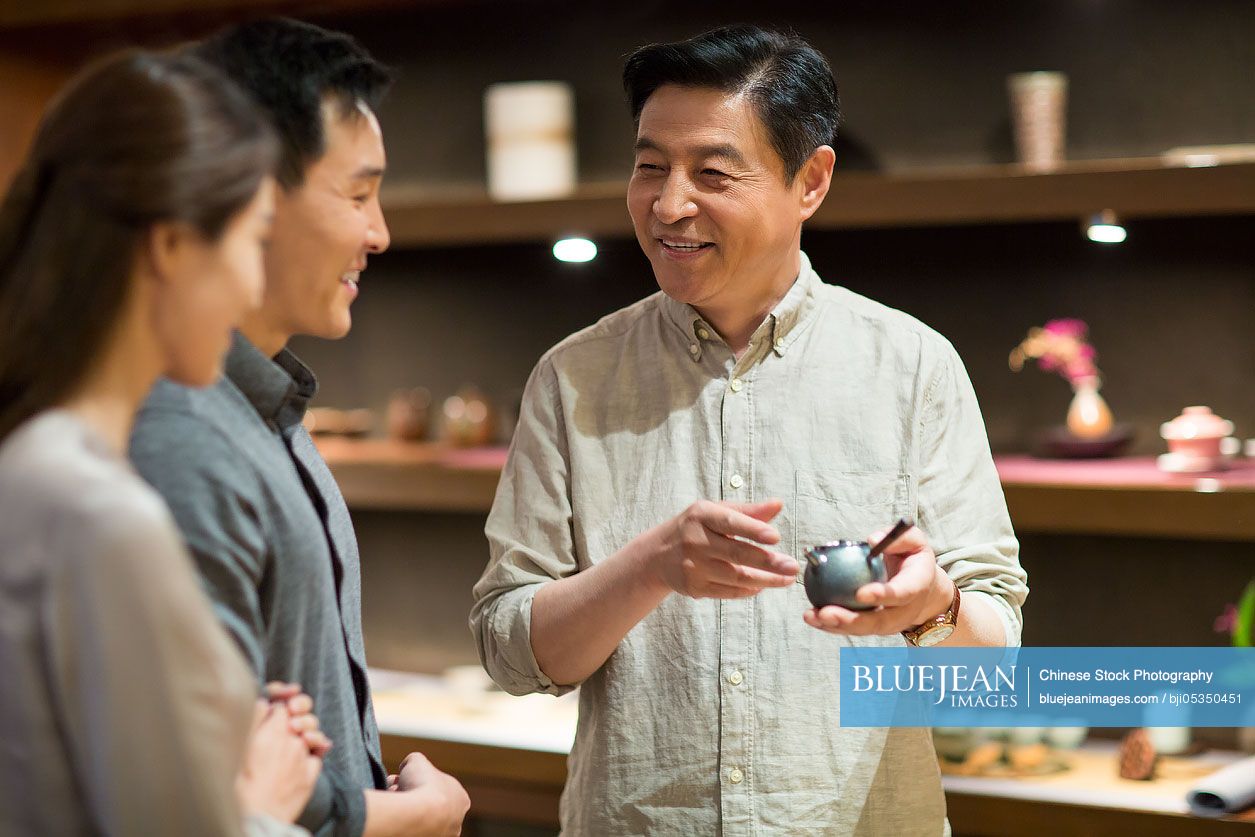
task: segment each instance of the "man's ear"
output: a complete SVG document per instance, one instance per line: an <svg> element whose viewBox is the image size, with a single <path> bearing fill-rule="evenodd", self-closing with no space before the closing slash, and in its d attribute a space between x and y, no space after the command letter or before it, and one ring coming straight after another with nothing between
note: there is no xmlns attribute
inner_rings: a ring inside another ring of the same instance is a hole
<svg viewBox="0 0 1255 837"><path fill-rule="evenodd" d="M800 207L801 220L806 221L818 210L829 190L835 163L835 152L830 145L822 145L817 148L803 164L797 175L797 180L801 186Z"/></svg>

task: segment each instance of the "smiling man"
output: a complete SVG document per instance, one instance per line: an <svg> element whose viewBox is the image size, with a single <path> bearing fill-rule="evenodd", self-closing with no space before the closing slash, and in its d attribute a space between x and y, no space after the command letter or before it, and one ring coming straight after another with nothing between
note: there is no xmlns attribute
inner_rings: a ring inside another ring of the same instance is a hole
<svg viewBox="0 0 1255 837"><path fill-rule="evenodd" d="M243 320L217 386L199 391L163 381L155 388L138 419L131 442L131 456L142 475L162 493L184 535L218 615L244 651L259 681L295 681L313 698L322 729L333 741L321 781L300 822L320 835L457 834L469 803L461 785L416 754L407 760L389 791L371 702L361 628L359 551L344 499L300 420L317 387L315 377L285 346L295 334L335 339L348 334L359 281L370 256L385 251L390 241L378 198L386 160L375 108L390 82L389 75L352 38L291 20L242 24L191 48L240 84L269 116L283 141L275 215L265 262L266 286L261 306Z"/></svg>
<svg viewBox="0 0 1255 837"><path fill-rule="evenodd" d="M799 38L737 26L638 50L628 60L623 77L637 128L628 210L662 292L609 316L546 352L530 378L508 462L486 527L492 558L476 589L471 621L487 671L508 691L562 693L580 684L579 724L561 810L565 834L943 835L949 829L929 730L839 728L838 652L850 645L1017 645L1026 580L973 391L957 354L944 338L905 314L821 281L800 247L801 229L829 193L839 109L832 73L823 57ZM891 578L859 592L868 611L810 607L799 579L799 558L806 545L870 535L908 514L920 522L886 552Z"/></svg>

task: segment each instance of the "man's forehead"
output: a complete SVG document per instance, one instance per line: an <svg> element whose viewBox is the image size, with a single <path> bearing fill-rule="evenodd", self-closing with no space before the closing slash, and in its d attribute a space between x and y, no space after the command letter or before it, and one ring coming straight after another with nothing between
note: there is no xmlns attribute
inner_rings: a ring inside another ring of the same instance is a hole
<svg viewBox="0 0 1255 837"><path fill-rule="evenodd" d="M346 108L342 102L329 97L323 101L322 109L325 143L324 155L313 165L330 164L341 170L348 169L347 173L353 177L382 176L384 165L384 154L382 133L376 115L365 103L358 101L354 106Z"/></svg>

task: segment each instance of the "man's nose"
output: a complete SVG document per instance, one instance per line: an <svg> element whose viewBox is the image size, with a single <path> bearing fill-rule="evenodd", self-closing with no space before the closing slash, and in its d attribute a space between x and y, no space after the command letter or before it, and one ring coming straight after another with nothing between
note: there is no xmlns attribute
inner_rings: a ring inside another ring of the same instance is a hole
<svg viewBox="0 0 1255 837"><path fill-rule="evenodd" d="M372 202L372 209L367 232L366 248L369 253L381 253L387 250L390 245L390 233L379 201L376 197Z"/></svg>
<svg viewBox="0 0 1255 837"><path fill-rule="evenodd" d="M691 197L691 185L686 179L673 173L663 184L653 207L654 215L664 224L672 224L696 214L697 208Z"/></svg>

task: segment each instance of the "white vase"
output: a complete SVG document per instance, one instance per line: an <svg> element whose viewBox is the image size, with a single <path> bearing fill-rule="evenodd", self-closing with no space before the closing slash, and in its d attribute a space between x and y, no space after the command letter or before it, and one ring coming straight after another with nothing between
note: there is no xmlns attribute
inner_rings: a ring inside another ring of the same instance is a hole
<svg viewBox="0 0 1255 837"><path fill-rule="evenodd" d="M1098 391L1099 385L1096 377L1079 380L1075 385L1075 393L1068 410L1067 419L1067 427L1073 436L1083 439L1101 438L1110 432L1113 425L1113 418L1110 409Z"/></svg>

